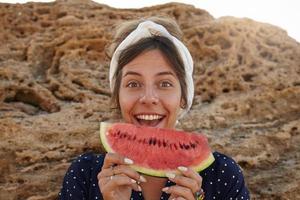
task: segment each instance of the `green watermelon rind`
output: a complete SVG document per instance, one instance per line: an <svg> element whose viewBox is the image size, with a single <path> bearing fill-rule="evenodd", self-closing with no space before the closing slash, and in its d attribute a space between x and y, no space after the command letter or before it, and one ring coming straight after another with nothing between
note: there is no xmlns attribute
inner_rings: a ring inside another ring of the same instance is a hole
<svg viewBox="0 0 300 200"><path fill-rule="evenodd" d="M167 177L165 173L170 172L177 173L176 170L159 170L155 169L155 170L150 168L144 167L138 165L132 164L130 167L141 173L153 176L160 177ZM107 131L112 124L110 123L105 122L101 122L100 125L100 139L103 146L106 151L110 153L115 153L115 152L110 146L105 135L107 132ZM190 167L195 171L199 172L205 169L211 165L214 161L215 159L212 153L210 153L206 159L202 161L199 165L195 166Z"/></svg>
<svg viewBox="0 0 300 200"><path fill-rule="evenodd" d="M137 171L141 173L153 176L160 177L167 177L166 175L167 171L169 173L173 173L177 174L179 172L175 170L156 170L149 168L138 166L133 164L133 165L129 166L131 167ZM214 161L215 159L212 153L210 153L208 157L199 165L194 167L191 167L193 170L199 172L205 169L211 165Z"/></svg>
<svg viewBox="0 0 300 200"><path fill-rule="evenodd" d="M104 148L107 152L115 153L113 149L112 149L108 143L108 142L105 136L106 132L112 124L105 122L101 122L100 125L100 140L102 141L100 141L102 144Z"/></svg>

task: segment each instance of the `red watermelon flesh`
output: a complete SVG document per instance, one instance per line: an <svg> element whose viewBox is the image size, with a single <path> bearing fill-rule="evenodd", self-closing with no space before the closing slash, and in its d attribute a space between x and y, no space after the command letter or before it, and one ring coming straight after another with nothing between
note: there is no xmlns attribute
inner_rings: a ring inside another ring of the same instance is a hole
<svg viewBox="0 0 300 200"><path fill-rule="evenodd" d="M196 171L200 171L208 167L214 160L213 156L206 137L202 134L196 133L192 133L170 129L154 128L153 127L137 126L132 124L120 123L111 124L102 122L100 126L100 135L102 144L107 152L116 152L133 160L134 162L133 168L140 172L150 175L164 177L166 172L175 171L179 165L180 166L193 167Z"/></svg>

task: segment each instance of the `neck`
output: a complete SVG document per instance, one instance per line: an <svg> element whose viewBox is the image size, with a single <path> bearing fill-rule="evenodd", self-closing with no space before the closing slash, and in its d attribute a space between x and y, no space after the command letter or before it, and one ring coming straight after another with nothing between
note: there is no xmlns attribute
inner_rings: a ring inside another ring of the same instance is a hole
<svg viewBox="0 0 300 200"><path fill-rule="evenodd" d="M141 186L143 191L143 195L145 200L155 200L160 199L161 193L162 195L162 189L165 185L168 179L164 178L155 177L151 176L144 175L147 181L146 183L141 183Z"/></svg>

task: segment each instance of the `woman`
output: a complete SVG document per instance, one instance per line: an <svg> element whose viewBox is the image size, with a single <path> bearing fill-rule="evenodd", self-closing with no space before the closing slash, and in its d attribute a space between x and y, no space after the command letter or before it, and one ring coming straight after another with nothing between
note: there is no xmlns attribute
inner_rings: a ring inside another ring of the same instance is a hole
<svg viewBox="0 0 300 200"><path fill-rule="evenodd" d="M174 129L179 118L183 117L190 108L192 103L194 89L192 77L193 63L190 53L179 39L181 33L176 23L170 19L153 17L146 20L131 21L122 25L118 30L111 48L113 54L111 60L109 79L112 93L112 102L118 109L124 122L139 125ZM64 179L63 187L59 195L59 199L98 199L113 200L144 199L148 200L169 199L184 199L188 200L203 199L249 199L249 193L245 185L242 173L237 164L231 158L214 151L215 162L210 166L198 174L190 168L183 166L178 167L179 174L167 173L168 178L160 178L142 175L129 167L134 161L117 154L96 155L89 153L81 156L72 163Z"/></svg>

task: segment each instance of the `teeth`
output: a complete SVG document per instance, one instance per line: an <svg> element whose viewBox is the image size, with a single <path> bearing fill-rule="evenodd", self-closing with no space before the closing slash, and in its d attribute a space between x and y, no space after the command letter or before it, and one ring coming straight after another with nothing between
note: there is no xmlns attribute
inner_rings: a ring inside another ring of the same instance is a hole
<svg viewBox="0 0 300 200"><path fill-rule="evenodd" d="M157 120L162 118L162 116L158 115L138 115L136 116L138 119L147 120Z"/></svg>

